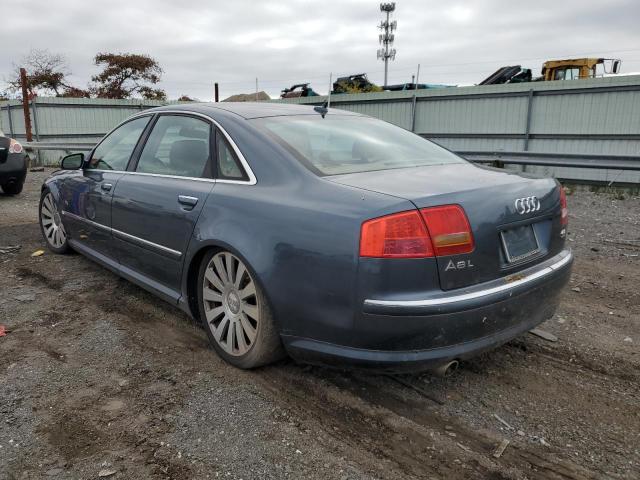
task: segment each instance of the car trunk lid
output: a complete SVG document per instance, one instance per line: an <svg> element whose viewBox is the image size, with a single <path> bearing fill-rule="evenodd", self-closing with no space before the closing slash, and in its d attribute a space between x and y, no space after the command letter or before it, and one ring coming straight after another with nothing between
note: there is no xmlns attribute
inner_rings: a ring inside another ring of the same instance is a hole
<svg viewBox="0 0 640 480"><path fill-rule="evenodd" d="M442 205L455 204L462 206L468 218L474 238L475 248L471 253L437 257L441 289L447 290L472 285L515 273L558 252L563 247L559 241L561 227L559 220L560 210L557 183L551 179L541 179L512 172L466 163L453 164L359 173L328 177L330 181L408 199L419 209ZM530 199L520 201L519 212L514 203L519 199Z"/></svg>

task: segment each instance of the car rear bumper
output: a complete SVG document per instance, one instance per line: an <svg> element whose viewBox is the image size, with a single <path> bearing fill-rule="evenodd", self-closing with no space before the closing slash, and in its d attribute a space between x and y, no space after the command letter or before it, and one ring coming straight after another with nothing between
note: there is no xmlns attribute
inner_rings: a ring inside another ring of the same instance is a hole
<svg viewBox="0 0 640 480"><path fill-rule="evenodd" d="M7 155L6 161L0 163L0 184L15 183L23 183L27 173L27 162L24 154L12 153Z"/></svg>
<svg viewBox="0 0 640 480"><path fill-rule="evenodd" d="M418 371L433 368L454 359L463 360L496 347L533 328L554 314L563 288L569 280L573 258L570 250L565 250L553 258L519 273L468 288L445 292L426 298L380 299L364 301L361 327L352 331L352 339L368 335L371 339L366 348L356 347L347 343L341 345L283 334L283 341L288 352L296 360L309 363L346 367L357 367L383 371Z"/></svg>

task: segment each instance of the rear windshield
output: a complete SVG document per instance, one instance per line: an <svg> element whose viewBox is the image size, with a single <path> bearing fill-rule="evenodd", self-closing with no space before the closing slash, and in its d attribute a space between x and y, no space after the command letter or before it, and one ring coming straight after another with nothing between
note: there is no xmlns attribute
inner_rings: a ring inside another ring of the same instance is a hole
<svg viewBox="0 0 640 480"><path fill-rule="evenodd" d="M331 175L455 163L464 163L464 160L441 147L413 133L383 121L367 117L339 115L328 115L324 118L320 114L314 115L257 118L253 122L288 149L307 166L320 175Z"/></svg>

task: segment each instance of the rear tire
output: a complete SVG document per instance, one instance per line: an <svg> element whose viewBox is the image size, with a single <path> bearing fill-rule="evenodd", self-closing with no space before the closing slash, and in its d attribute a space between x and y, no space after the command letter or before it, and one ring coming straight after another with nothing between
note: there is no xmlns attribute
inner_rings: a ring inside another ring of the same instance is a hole
<svg viewBox="0 0 640 480"><path fill-rule="evenodd" d="M53 195L48 189L44 189L41 195L39 207L39 222L42 235L49 249L55 253L61 254L66 253L70 250L66 233Z"/></svg>
<svg viewBox="0 0 640 480"><path fill-rule="evenodd" d="M284 354L279 334L275 326L266 297L249 269L239 257L227 251L211 251L204 256L198 273L197 294L200 317L214 349L227 362L239 368L248 369L259 367L279 360Z"/></svg>
<svg viewBox="0 0 640 480"><path fill-rule="evenodd" d="M21 193L23 189L24 183L22 182L20 183L14 183L2 185L2 189L5 194L10 195L17 195Z"/></svg>

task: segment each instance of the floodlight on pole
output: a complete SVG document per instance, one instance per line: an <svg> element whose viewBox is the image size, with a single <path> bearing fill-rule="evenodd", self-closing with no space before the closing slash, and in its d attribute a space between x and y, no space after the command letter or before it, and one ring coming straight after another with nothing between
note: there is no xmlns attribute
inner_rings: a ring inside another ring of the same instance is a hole
<svg viewBox="0 0 640 480"><path fill-rule="evenodd" d="M377 52L377 58L383 60L385 64L384 81L384 86L387 87L388 73L388 65L389 59L395 60L396 50L392 48L395 37L394 32L397 27L397 21L390 21L390 16L393 11L395 11L395 2L388 3L380 3L380 11L386 14L386 19L382 21L378 27L383 32L379 36L379 43L383 46Z"/></svg>

